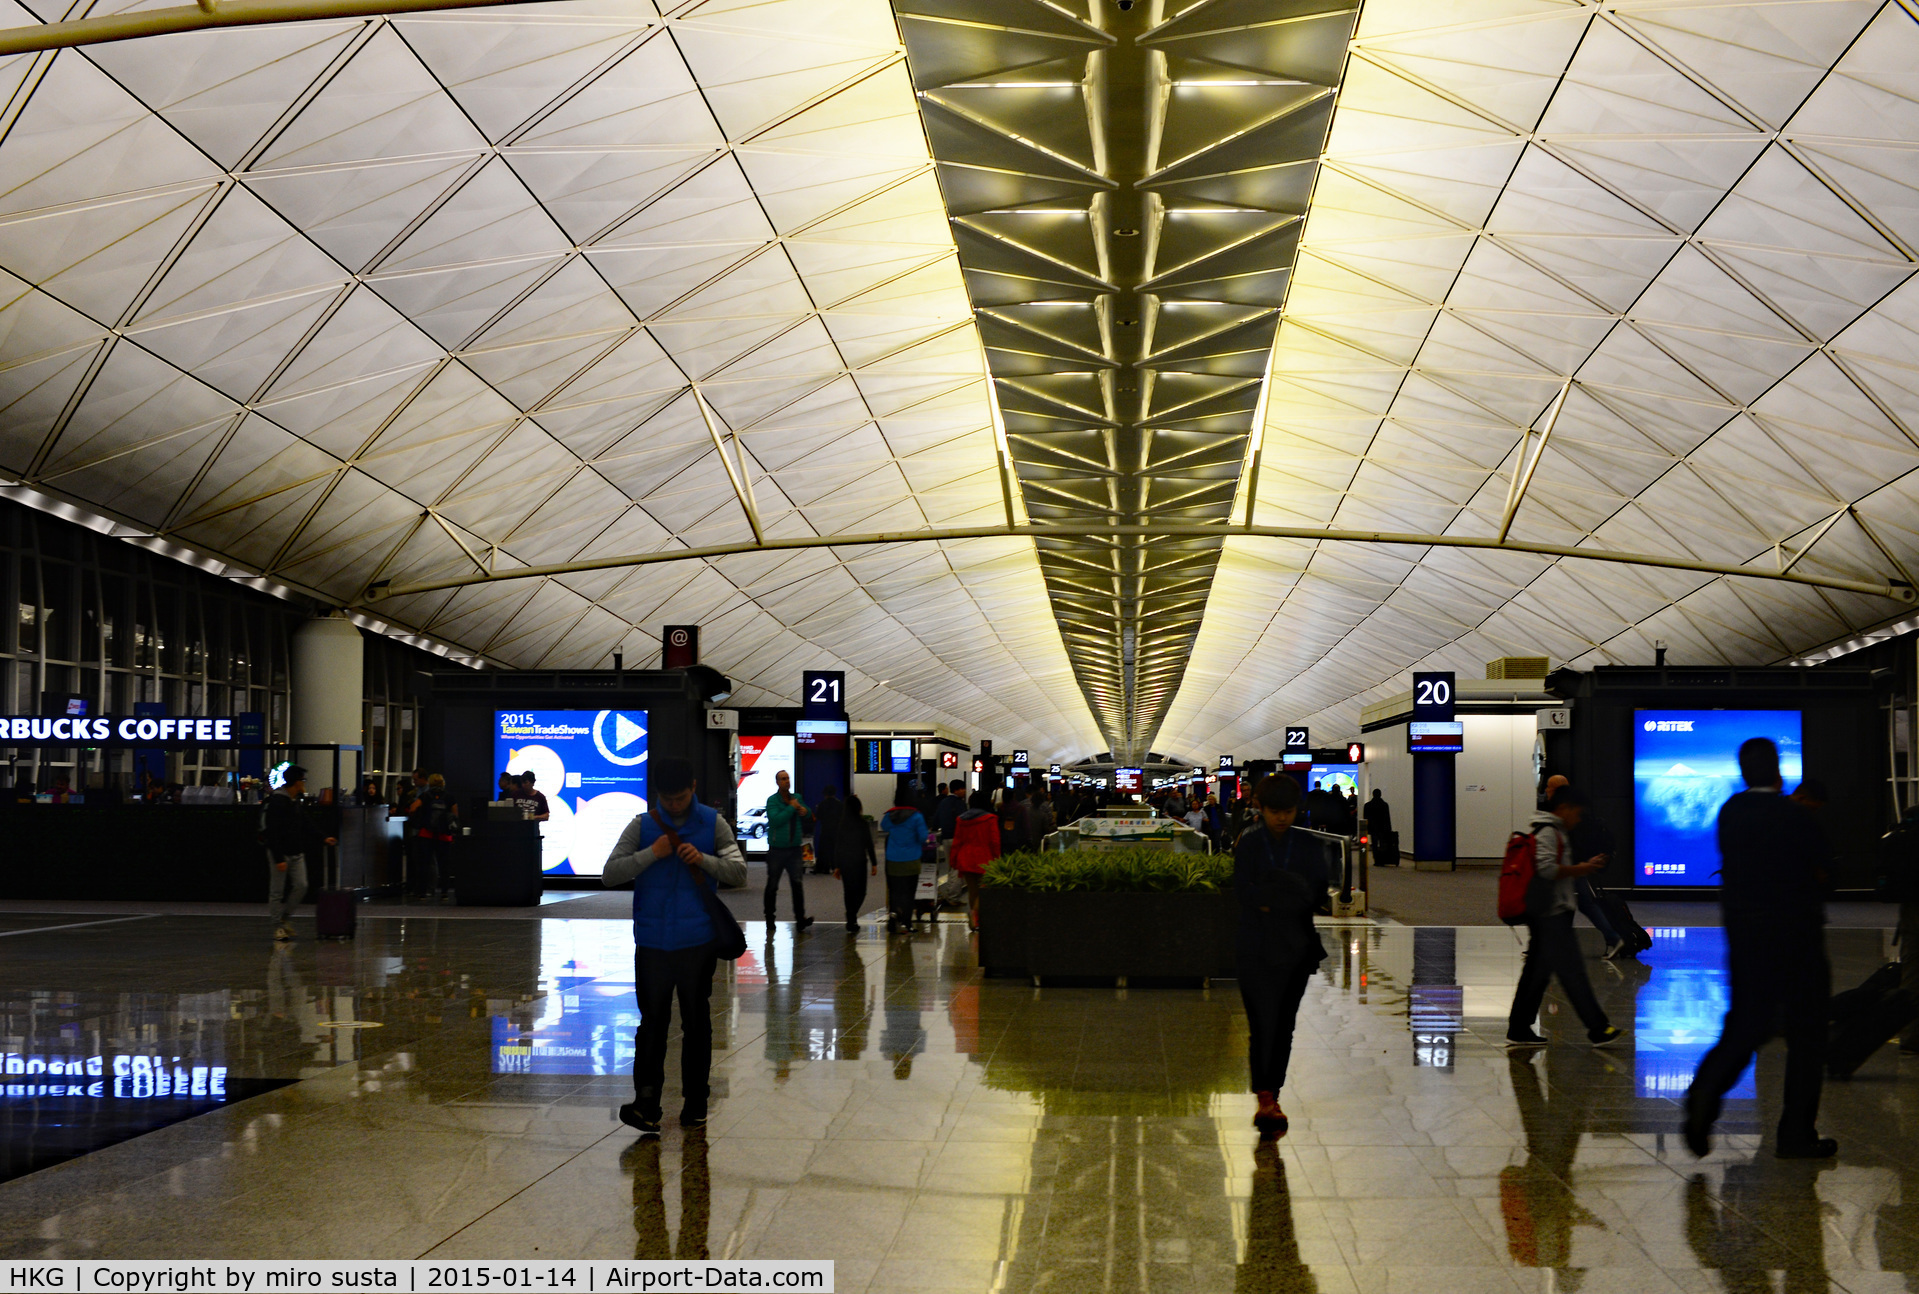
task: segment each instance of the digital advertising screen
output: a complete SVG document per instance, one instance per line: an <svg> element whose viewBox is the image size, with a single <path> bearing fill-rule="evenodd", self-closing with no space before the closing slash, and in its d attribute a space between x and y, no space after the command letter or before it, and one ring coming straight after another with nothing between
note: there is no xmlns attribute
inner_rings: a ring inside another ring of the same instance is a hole
<svg viewBox="0 0 1919 1294"><path fill-rule="evenodd" d="M550 819L542 825L544 872L549 875L598 876L624 828L647 806L648 715L644 710L496 711L494 733L494 766L497 771L534 772L537 788L547 797Z"/></svg>
<svg viewBox="0 0 1919 1294"><path fill-rule="evenodd" d="M1342 796L1357 795L1359 765L1344 763L1314 763L1308 772L1305 790L1318 789L1335 790Z"/></svg>
<svg viewBox="0 0 1919 1294"><path fill-rule="evenodd" d="M1803 777L1802 716L1798 710L1638 710L1634 712L1634 877L1640 886L1712 886L1720 883L1715 821L1722 804L1744 786L1737 763L1737 749L1746 739L1769 737L1778 748L1785 787L1790 791Z"/></svg>
<svg viewBox="0 0 1919 1294"><path fill-rule="evenodd" d="M795 772L795 738L791 736L742 736L738 738L740 753L740 781L737 791L737 802L740 821L735 827L747 854L764 854L769 848L766 803L777 791L777 774L783 770L792 778Z"/></svg>
<svg viewBox="0 0 1919 1294"><path fill-rule="evenodd" d="M895 774L910 774L915 772L915 742L911 739L891 739L888 744L888 771Z"/></svg>

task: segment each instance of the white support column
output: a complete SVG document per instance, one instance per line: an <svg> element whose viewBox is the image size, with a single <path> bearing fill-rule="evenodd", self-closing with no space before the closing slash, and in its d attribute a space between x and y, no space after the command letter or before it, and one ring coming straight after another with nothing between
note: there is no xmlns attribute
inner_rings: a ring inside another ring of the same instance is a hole
<svg viewBox="0 0 1919 1294"><path fill-rule="evenodd" d="M323 745L361 745L364 684L364 646L360 630L344 616L337 614L311 619L294 633L291 643L291 743ZM315 790L331 780L332 760L322 752L296 752L294 759L308 768ZM347 754L341 761L341 781L350 780L354 773L353 757Z"/></svg>

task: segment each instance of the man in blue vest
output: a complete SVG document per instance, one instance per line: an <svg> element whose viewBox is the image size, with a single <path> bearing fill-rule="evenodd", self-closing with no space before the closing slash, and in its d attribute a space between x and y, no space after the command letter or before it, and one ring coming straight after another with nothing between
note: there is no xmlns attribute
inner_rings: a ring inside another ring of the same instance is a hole
<svg viewBox="0 0 1919 1294"><path fill-rule="evenodd" d="M660 1136L665 1063L673 997L678 996L682 1030L682 1126L692 1128L706 1123L712 1050L710 995L717 962L714 927L703 892L746 883L746 865L730 823L715 810L695 800L696 783L689 760L663 757L650 764L650 807L630 823L609 856L601 878L609 889L632 883L636 994L641 1014L634 1066L635 1101L620 1108L620 1119L646 1137Z"/></svg>

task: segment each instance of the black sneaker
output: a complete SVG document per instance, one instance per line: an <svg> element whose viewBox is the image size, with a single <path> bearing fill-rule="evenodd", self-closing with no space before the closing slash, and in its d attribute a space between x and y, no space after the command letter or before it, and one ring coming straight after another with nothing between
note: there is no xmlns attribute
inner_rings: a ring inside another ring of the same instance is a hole
<svg viewBox="0 0 1919 1294"><path fill-rule="evenodd" d="M1508 1047L1540 1047L1548 1045L1548 1040L1531 1031L1522 1034L1509 1032L1503 1043Z"/></svg>
<svg viewBox="0 0 1919 1294"><path fill-rule="evenodd" d="M848 934L855 934L859 933L860 928L857 921L849 921L845 923L845 927Z"/></svg>
<svg viewBox="0 0 1919 1294"><path fill-rule="evenodd" d="M629 1103L619 1107L619 1117L621 1122L637 1130L643 1138L658 1138L661 1134L661 1112L657 1109L644 1111L635 1103Z"/></svg>
<svg viewBox="0 0 1919 1294"><path fill-rule="evenodd" d="M708 1120L708 1111L705 1102L687 1101L683 1107L679 1117L679 1123L684 1128L697 1128L705 1126Z"/></svg>
<svg viewBox="0 0 1919 1294"><path fill-rule="evenodd" d="M800 916L796 922L796 927L801 930L808 928L815 923L815 918L808 916Z"/></svg>
<svg viewBox="0 0 1919 1294"><path fill-rule="evenodd" d="M1602 1030L1589 1032L1588 1039L1591 1046L1595 1048L1605 1048L1621 1042L1625 1036L1621 1030L1616 1027L1609 1025Z"/></svg>

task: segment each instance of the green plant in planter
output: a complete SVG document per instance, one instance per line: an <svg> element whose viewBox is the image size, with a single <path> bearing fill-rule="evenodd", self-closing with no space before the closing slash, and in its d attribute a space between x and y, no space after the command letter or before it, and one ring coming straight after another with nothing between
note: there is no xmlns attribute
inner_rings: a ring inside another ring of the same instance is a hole
<svg viewBox="0 0 1919 1294"><path fill-rule="evenodd" d="M1230 888L1232 877L1232 856L1179 853L1146 847L1120 848L1105 851L1015 852L990 863L983 877L983 885L1045 893L1078 892L1138 893L1211 892Z"/></svg>

